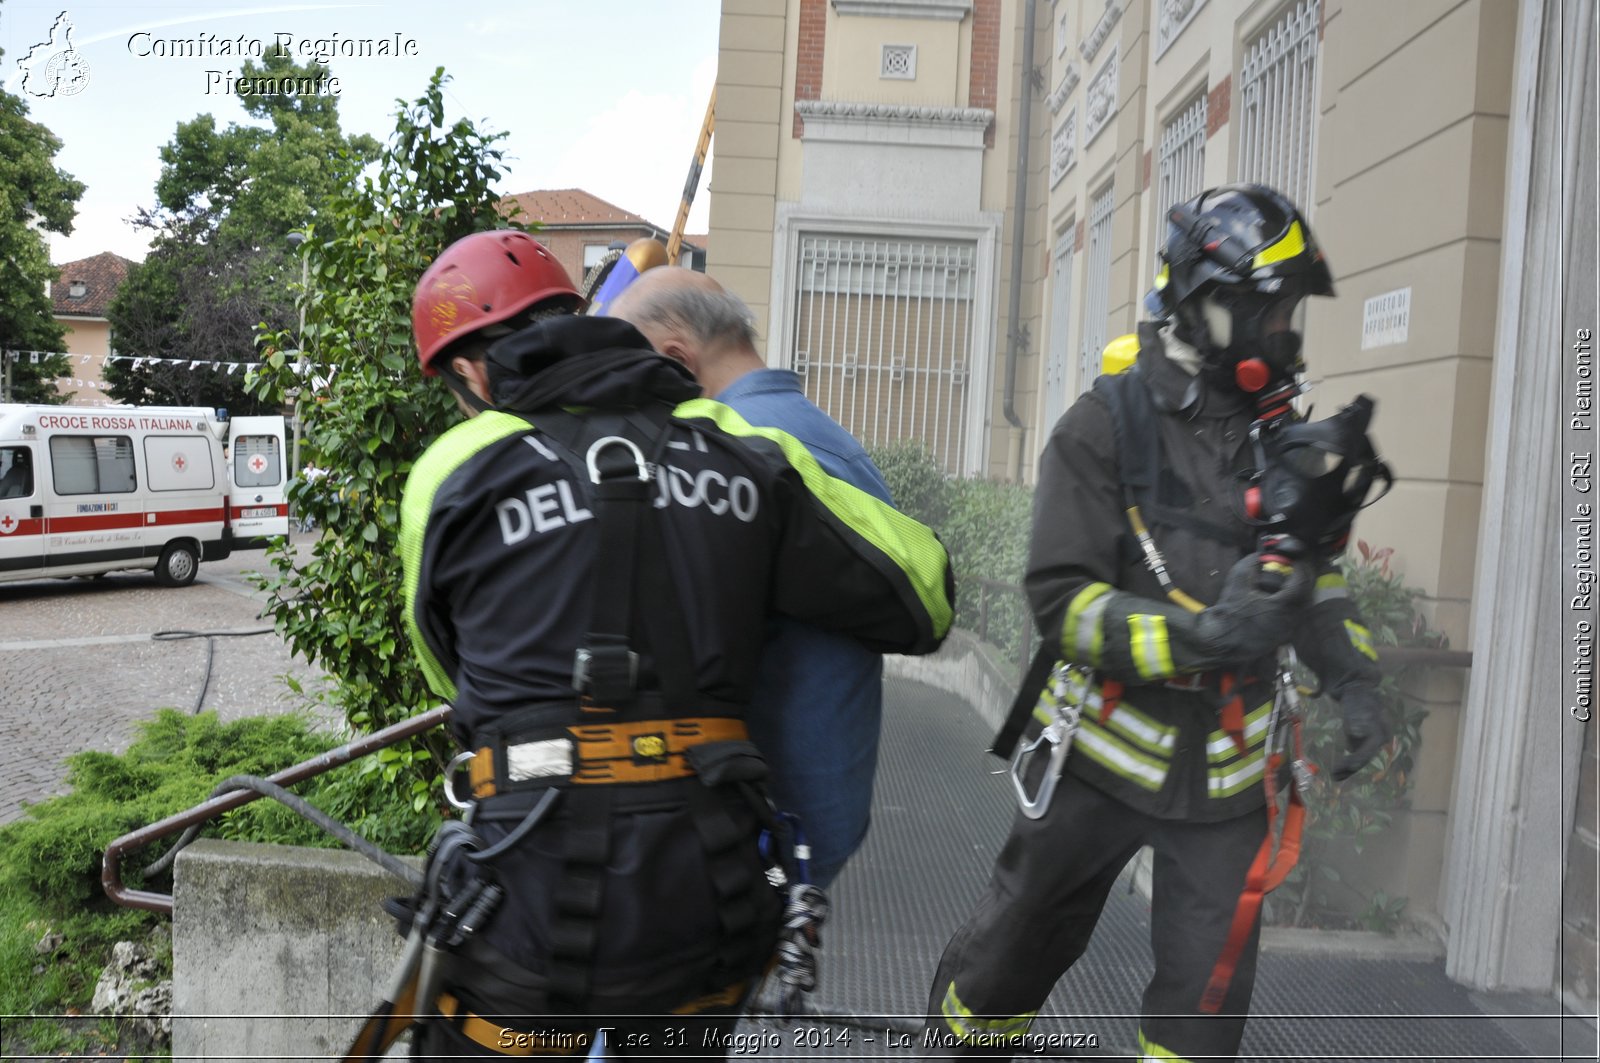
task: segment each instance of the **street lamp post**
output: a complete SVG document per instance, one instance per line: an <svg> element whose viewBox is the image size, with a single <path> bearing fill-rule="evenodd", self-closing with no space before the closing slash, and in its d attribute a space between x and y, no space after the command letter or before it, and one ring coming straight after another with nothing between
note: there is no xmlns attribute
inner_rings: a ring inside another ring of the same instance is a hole
<svg viewBox="0 0 1600 1063"><path fill-rule="evenodd" d="M304 331L308 282L308 258L300 249L305 239L305 233L298 231L289 234L287 239L291 247L300 253L302 266L301 289L298 301L299 305L295 372L297 380L293 398L292 410L293 428L291 460L292 475L297 477L301 475L300 454L301 428L300 397L305 385L305 373L306 365L304 345ZM290 512L290 526L292 530L296 513Z"/></svg>

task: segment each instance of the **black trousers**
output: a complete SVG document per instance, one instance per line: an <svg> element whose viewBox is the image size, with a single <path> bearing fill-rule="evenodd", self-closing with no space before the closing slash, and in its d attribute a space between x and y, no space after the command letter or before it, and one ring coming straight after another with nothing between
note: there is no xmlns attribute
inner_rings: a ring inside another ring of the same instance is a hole
<svg viewBox="0 0 1600 1063"><path fill-rule="evenodd" d="M1154 848L1151 938L1156 968L1143 996L1140 1026L1141 1052L1147 1059L1231 1058L1241 1042L1254 982L1259 919L1239 961L1220 1013L1200 1013L1201 997L1223 950L1246 875L1267 831L1266 809L1215 824L1161 820L1139 813L1066 772L1044 817L1035 821L1018 814L980 904L948 944L938 968L928 1006L929 1032L949 1042L967 1032L979 1035L942 1053L1007 1057L1027 1050L1005 1045L1004 1035L1024 1032L1058 980L1081 957L1119 872L1144 844Z"/></svg>

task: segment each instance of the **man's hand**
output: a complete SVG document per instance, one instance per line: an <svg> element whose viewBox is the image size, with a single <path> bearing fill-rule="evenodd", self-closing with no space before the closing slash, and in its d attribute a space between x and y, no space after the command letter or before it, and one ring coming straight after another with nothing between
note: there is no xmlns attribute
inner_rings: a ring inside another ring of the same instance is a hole
<svg viewBox="0 0 1600 1063"><path fill-rule="evenodd" d="M1298 621L1298 615L1308 604L1314 584L1313 566L1306 562L1294 564L1291 571L1280 578L1276 573L1265 581L1261 554L1252 554L1239 561L1229 573L1217 603L1198 614L1197 632L1218 660L1247 661L1258 658L1290 640Z"/></svg>
<svg viewBox="0 0 1600 1063"><path fill-rule="evenodd" d="M1392 736L1391 730L1384 718L1383 705L1375 686L1363 683L1347 687L1338 698L1343 713L1347 752L1334 767L1331 774L1334 780L1342 782L1362 769L1388 742Z"/></svg>

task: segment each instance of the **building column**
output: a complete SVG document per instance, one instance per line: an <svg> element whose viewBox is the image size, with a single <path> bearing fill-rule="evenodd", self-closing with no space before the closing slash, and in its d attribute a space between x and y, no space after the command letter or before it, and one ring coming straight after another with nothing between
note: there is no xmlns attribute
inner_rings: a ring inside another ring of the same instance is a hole
<svg viewBox="0 0 1600 1063"><path fill-rule="evenodd" d="M1508 150L1507 188L1484 498L1472 618L1474 658L1463 722L1443 903L1449 934L1446 969L1451 978L1474 988L1549 991L1555 982L1561 927L1562 872L1575 801L1583 726L1568 714L1566 681L1573 618L1566 606L1572 585L1566 529L1569 442L1563 438L1572 404L1572 332L1579 323L1594 325L1594 139L1576 123L1587 90L1593 116L1595 0L1523 0L1519 14L1515 83ZM1590 203L1573 193L1586 181Z"/></svg>

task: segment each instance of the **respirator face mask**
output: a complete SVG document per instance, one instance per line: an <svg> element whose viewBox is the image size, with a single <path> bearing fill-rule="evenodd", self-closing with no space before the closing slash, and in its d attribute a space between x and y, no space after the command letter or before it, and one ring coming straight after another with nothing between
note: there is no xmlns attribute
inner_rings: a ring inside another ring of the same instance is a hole
<svg viewBox="0 0 1600 1063"><path fill-rule="evenodd" d="M1367 431L1375 402L1362 394L1332 417L1318 422L1269 425L1259 421L1251 433L1260 477L1257 485L1246 492L1247 517L1269 534L1289 536L1323 553L1342 550L1357 512L1381 498L1392 487L1392 473L1377 454Z"/></svg>
<svg viewBox="0 0 1600 1063"><path fill-rule="evenodd" d="M1201 297L1200 310L1211 350L1207 361L1220 376L1246 394L1257 394L1272 385L1291 382L1305 367L1300 353L1306 305L1300 293L1269 293L1218 288Z"/></svg>

